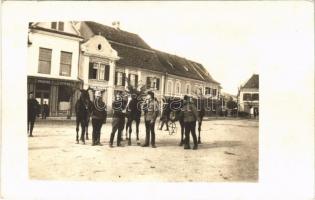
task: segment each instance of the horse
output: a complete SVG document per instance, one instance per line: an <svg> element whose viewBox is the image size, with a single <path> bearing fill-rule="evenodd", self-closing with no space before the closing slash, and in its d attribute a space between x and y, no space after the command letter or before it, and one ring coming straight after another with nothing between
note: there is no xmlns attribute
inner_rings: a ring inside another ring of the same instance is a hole
<svg viewBox="0 0 315 200"><path fill-rule="evenodd" d="M80 90L81 94L80 97L77 101L75 105L76 119L76 139L77 145L79 142L79 136L78 131L79 133L79 125L81 125L81 135L80 139L85 145L85 134L86 136L86 140L89 140L88 133L88 128L90 117L92 107L92 103L89 96L89 89L85 90L83 89Z"/></svg>
<svg viewBox="0 0 315 200"><path fill-rule="evenodd" d="M132 126L132 122L135 121L136 123L136 135L137 145L140 145L139 136L139 126L141 118L141 103L142 101L140 96L136 94L132 94L131 96L131 100L129 101L128 102L126 108L126 115L127 119L126 126L125 131L126 129L126 140L128 140L128 145L131 145L131 140ZM128 128L129 130L129 138L128 135Z"/></svg>

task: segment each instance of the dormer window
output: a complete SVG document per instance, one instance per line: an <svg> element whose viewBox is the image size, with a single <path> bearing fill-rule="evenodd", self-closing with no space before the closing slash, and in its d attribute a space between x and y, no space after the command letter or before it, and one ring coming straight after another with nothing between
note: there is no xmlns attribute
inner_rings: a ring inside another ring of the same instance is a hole
<svg viewBox="0 0 315 200"><path fill-rule="evenodd" d="M64 31L64 22L52 22L51 25L51 29L57 30L60 31Z"/></svg>

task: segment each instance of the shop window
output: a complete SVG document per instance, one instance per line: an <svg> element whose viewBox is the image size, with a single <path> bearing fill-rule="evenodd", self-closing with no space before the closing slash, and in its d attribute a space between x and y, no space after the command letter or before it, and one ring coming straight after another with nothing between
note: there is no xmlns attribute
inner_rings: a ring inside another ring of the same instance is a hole
<svg viewBox="0 0 315 200"><path fill-rule="evenodd" d="M51 63L52 51L51 49L43 48L39 48L39 60L38 73L49 74L50 74L51 70Z"/></svg>
<svg viewBox="0 0 315 200"><path fill-rule="evenodd" d="M70 76L71 74L71 65L72 57L72 53L62 51L61 53L60 66L60 75L63 76Z"/></svg>
<svg viewBox="0 0 315 200"><path fill-rule="evenodd" d="M244 93L243 96L243 101L251 101L251 94L249 93Z"/></svg>

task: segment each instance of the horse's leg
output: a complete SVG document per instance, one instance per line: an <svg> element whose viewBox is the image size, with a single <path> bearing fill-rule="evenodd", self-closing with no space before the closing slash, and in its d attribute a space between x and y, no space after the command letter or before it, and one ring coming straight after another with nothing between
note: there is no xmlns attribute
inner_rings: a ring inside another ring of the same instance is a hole
<svg viewBox="0 0 315 200"><path fill-rule="evenodd" d="M129 132L128 145L131 145L131 138L132 128L132 124L133 120L130 120L129 127Z"/></svg>
<svg viewBox="0 0 315 200"><path fill-rule="evenodd" d="M79 141L79 133L78 135L79 129L79 121L80 120L76 119L76 142L78 145Z"/></svg>
<svg viewBox="0 0 315 200"><path fill-rule="evenodd" d="M179 146L182 146L184 142L184 123L182 121L178 121L180 122L181 132L181 138Z"/></svg>
<svg viewBox="0 0 315 200"><path fill-rule="evenodd" d="M128 138L128 130L129 126L128 128L129 120L129 118L127 118L125 131L127 131L125 133L126 137L126 141Z"/></svg>
<svg viewBox="0 0 315 200"><path fill-rule="evenodd" d="M198 144L201 144L201 139L200 134L201 130L202 118L201 120L198 124Z"/></svg>
<svg viewBox="0 0 315 200"><path fill-rule="evenodd" d="M80 139L83 143L84 145L85 143L85 129L86 125L85 122L82 121L81 124L81 135Z"/></svg>
<svg viewBox="0 0 315 200"><path fill-rule="evenodd" d="M140 119L137 119L136 122L136 133L137 145L140 145L139 134L139 129Z"/></svg>
<svg viewBox="0 0 315 200"><path fill-rule="evenodd" d="M89 120L88 118L86 125L86 140L89 140L88 133Z"/></svg>

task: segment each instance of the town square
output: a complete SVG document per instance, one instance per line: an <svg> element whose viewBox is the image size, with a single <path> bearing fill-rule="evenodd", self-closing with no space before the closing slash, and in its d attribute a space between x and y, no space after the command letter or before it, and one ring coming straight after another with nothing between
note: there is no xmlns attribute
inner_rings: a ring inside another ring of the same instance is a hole
<svg viewBox="0 0 315 200"><path fill-rule="evenodd" d="M111 127L111 122L104 124L101 141L104 146L91 146L91 140L87 141L86 145L77 145L74 140L75 121L54 121L50 123L41 119L34 130L34 137L29 140L29 175L31 179L38 180L56 180L105 181L147 181L170 182L222 182L227 181L256 182L258 179L258 120L224 119L210 119L204 122L204 126L201 132L201 143L197 151L190 150L185 152L179 145L180 139L180 135L179 130L171 136L167 131L156 131L156 149L150 148L144 148L137 145L135 135L132 135L132 145L128 146L126 141L123 142L124 147L119 147L109 148L108 146ZM140 125L140 142L144 142L144 126L142 122Z"/></svg>

